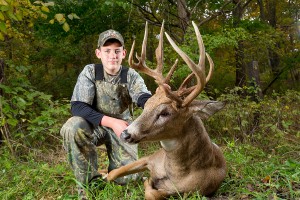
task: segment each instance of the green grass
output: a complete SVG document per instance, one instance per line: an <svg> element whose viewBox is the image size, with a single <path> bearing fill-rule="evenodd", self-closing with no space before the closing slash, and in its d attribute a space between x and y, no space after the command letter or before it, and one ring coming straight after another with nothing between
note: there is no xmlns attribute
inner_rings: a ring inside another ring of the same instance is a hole
<svg viewBox="0 0 300 200"><path fill-rule="evenodd" d="M169 198L172 199L300 199L300 165L299 158L291 156L284 145L278 146L276 151L267 152L254 144L246 143L240 143L227 140L222 147L228 166L228 174L220 188L214 196L210 198L203 197L197 193L192 194L187 197ZM1 156L0 163L1 168L0 175L0 195L2 199L77 199L76 183L70 168L64 160L64 153L61 148L57 148L56 152L51 154L39 153L41 154L33 153L21 159L12 158L5 146L0 149ZM125 186L121 186L111 183L105 184L101 191L91 187L87 189L89 197L93 197L97 199L143 199L144 191L142 180L137 182L132 182ZM141 145L141 153L144 155L148 147L152 153L159 145ZM299 148L288 143L289 149L298 148L296 153L299 155Z"/></svg>
<svg viewBox="0 0 300 200"><path fill-rule="evenodd" d="M31 156L28 156L28 161L24 160L16 159L11 157L7 150L2 148L0 152L1 152L1 159L0 164L1 168L0 177L0 195L1 199L71 199L76 197L72 193L73 188L74 184L73 175L70 170L68 166L64 163L57 163L57 161L54 165L51 161L35 160L35 158Z"/></svg>
<svg viewBox="0 0 300 200"><path fill-rule="evenodd" d="M249 144L243 144L238 146L232 146L226 147L225 155L228 166L228 175L218 192L232 199L245 199L243 198L252 199L300 199L300 161L293 158L289 158L276 154L268 154L257 147Z"/></svg>

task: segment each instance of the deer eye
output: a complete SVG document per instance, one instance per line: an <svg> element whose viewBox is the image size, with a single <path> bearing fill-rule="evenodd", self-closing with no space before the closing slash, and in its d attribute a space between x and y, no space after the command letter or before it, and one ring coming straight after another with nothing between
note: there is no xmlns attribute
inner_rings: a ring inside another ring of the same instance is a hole
<svg viewBox="0 0 300 200"><path fill-rule="evenodd" d="M167 111L165 110L161 112L158 117L166 117L170 115L171 114Z"/></svg>

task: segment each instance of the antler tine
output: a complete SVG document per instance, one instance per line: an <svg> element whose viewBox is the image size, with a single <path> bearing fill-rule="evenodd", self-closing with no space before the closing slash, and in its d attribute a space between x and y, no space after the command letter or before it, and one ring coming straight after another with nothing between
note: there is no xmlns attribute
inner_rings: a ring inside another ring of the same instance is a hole
<svg viewBox="0 0 300 200"><path fill-rule="evenodd" d="M214 67L214 65L213 61L207 52L206 55L208 59L210 66L209 72L206 78L206 83L209 81L212 76L213 71Z"/></svg>
<svg viewBox="0 0 300 200"><path fill-rule="evenodd" d="M164 24L164 20L163 20L160 32L159 38L159 42L158 46L155 51L157 63L157 66L156 71L161 74L162 74L163 66L163 36Z"/></svg>
<svg viewBox="0 0 300 200"><path fill-rule="evenodd" d="M165 83L168 84L169 84L171 78L176 68L178 63L178 59L176 59L174 64L173 65L165 78Z"/></svg>
<svg viewBox="0 0 300 200"><path fill-rule="evenodd" d="M195 74L192 72L192 73L188 75L182 83L179 88L179 90L182 88L186 88L188 83L190 83L190 82Z"/></svg>
<svg viewBox="0 0 300 200"><path fill-rule="evenodd" d="M187 88L188 82L189 84L192 79L194 75L194 73L191 73L182 83L178 89L178 95L182 97L185 96L185 95L190 93L195 87L196 86L193 86L189 88ZM213 68L214 68L214 64L211 58L207 52L206 55L210 64L210 67L209 72L206 78L206 84L209 81L212 76Z"/></svg>
<svg viewBox="0 0 300 200"><path fill-rule="evenodd" d="M133 54L135 45L135 41L133 42L131 50L129 56L128 61L131 68L132 66L132 68L140 71L154 78L158 84L163 84L164 82L164 78L161 72L162 70L162 54L163 53L159 53L159 49L157 55L159 55L161 58L157 58L158 63L159 63L158 67L154 70L147 67L145 60L146 60L146 50L148 34L148 22L146 22L145 29L144 37L142 47L141 54L140 58L136 53L136 57L138 61L138 63L134 63L133 58ZM162 48L162 44L159 44L161 47ZM162 52L162 49L160 51Z"/></svg>
<svg viewBox="0 0 300 200"><path fill-rule="evenodd" d="M199 58L198 67L201 69L199 70L203 70L204 74L205 77L205 49L201 34L200 33L200 32L196 24L192 21L192 24L195 30L197 40L200 53Z"/></svg>
<svg viewBox="0 0 300 200"><path fill-rule="evenodd" d="M196 33L198 44L200 51L200 55L198 65L199 66L203 69L205 76L205 62L204 53L208 59L210 65L209 72L206 78L206 84L209 81L212 76L213 71L214 67L214 65L213 61L209 55L209 54L205 52L205 49L203 41L199 30L196 24L192 21L192 23L194 27Z"/></svg>
<svg viewBox="0 0 300 200"><path fill-rule="evenodd" d="M200 56L199 61L197 66L180 48L179 48L167 33L165 33L167 38L171 45L174 49L182 58L186 63L195 75L197 80L197 86L196 84L194 88L193 86L193 90L188 89L187 90L185 86L188 81L191 77L187 77L180 87L180 90L185 90L183 91L179 91L178 89L178 94L182 93L187 94L187 91L190 92L186 98L184 100L181 106L183 107L186 106L197 97L202 90L203 90L206 83L205 70L205 50L202 38L199 30L197 26L194 22L192 22L196 35L198 44L200 51ZM212 63L212 61L210 58L210 63ZM213 64L209 66L212 68Z"/></svg>

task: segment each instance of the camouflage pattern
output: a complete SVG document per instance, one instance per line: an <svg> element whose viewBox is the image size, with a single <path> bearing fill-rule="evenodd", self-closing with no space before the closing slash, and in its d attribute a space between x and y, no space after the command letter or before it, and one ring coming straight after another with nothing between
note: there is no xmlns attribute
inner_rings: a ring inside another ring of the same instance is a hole
<svg viewBox="0 0 300 200"><path fill-rule="evenodd" d="M86 184L93 176L99 175L97 171L98 169L96 147L94 143L96 139L91 125L87 121L80 117L72 117L64 124L61 130L61 134L63 138L63 143L64 147L67 152L68 160L74 172L77 181L81 183Z"/></svg>
<svg viewBox="0 0 300 200"><path fill-rule="evenodd" d="M123 47L124 45L124 40L121 34L118 32L114 30L110 29L110 30L105 31L100 34L99 36L97 48L98 48L104 45L106 41L108 41L110 39L116 39L120 42Z"/></svg>
<svg viewBox="0 0 300 200"><path fill-rule="evenodd" d="M63 138L64 147L68 154L68 160L74 172L77 181L81 183L85 184L94 177L99 175L98 170L98 165L96 147L105 143L109 162L108 171L119 167L125 165L138 159L138 154L137 145L130 145L120 140L113 131L112 129L102 126L94 127L83 118L74 116L69 119L63 126L60 132ZM94 65L87 65L79 76L78 80L73 92L72 101L81 101L92 105L95 99L97 107L96 110L106 115L117 118L126 120L130 123L132 119L130 112L131 101L136 102L140 94L145 93L150 93L147 89L142 78L133 69L129 69L127 77L128 83L124 84L119 83L119 77L115 78L109 82L110 78L106 73L104 76L106 81L95 80ZM125 184L128 180L138 178L138 174L136 174L117 179L116 182L120 184Z"/></svg>
<svg viewBox="0 0 300 200"><path fill-rule="evenodd" d="M128 106L132 104L131 98L128 92L126 84L112 84L108 82L96 80L96 86L97 90L96 94L97 110L105 115L110 116L116 118L123 119L127 121L131 121L130 107Z"/></svg>
<svg viewBox="0 0 300 200"><path fill-rule="evenodd" d="M72 101L80 101L88 104L93 105L94 98L96 97L96 86L95 73L94 64L90 64L86 66L85 67L79 76L76 84L74 90L71 100ZM134 69L130 68L129 68L127 76L127 80L128 82L126 85L128 91L131 98L132 102L136 103L140 95L144 93L148 93L151 94L151 93L147 88L142 78ZM105 79L110 78L108 77L110 76L105 73L104 74ZM119 83L118 79L115 83L115 85Z"/></svg>

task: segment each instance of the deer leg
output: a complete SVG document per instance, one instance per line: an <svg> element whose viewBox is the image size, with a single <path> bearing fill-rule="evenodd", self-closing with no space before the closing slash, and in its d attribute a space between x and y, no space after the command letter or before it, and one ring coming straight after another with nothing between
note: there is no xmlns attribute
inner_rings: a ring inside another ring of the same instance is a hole
<svg viewBox="0 0 300 200"><path fill-rule="evenodd" d="M152 182L153 184L151 177L150 179L145 181L144 183L145 193L145 199L148 200L160 200L167 199L165 198L169 196L169 195L166 191L158 190L154 188L153 189Z"/></svg>
<svg viewBox="0 0 300 200"><path fill-rule="evenodd" d="M134 162L130 163L126 165L113 170L109 172L108 177L107 175L107 180L110 181L114 180L119 177L122 177L127 175L136 173L144 171L149 168L147 168L148 161L148 157L144 157Z"/></svg>
<svg viewBox="0 0 300 200"><path fill-rule="evenodd" d="M108 173L108 170L106 169L102 169L98 170L98 173L102 175L103 178L107 178L106 177Z"/></svg>

